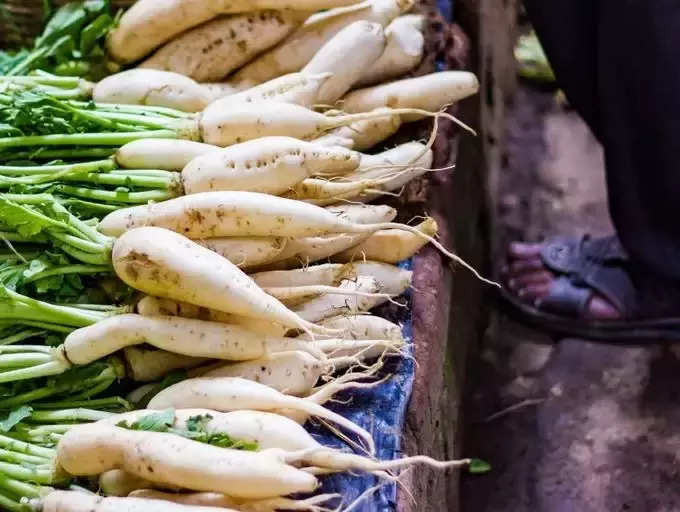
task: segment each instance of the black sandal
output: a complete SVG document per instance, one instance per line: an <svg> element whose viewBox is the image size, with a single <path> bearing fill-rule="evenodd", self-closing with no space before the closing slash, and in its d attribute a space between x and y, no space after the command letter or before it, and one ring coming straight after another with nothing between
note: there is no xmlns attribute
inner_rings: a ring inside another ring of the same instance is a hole
<svg viewBox="0 0 680 512"><path fill-rule="evenodd" d="M586 236L579 238L556 238L548 242L541 252L541 258L547 269L556 275L548 295L532 304L527 304L505 289L499 291L504 303L510 307L508 311L529 323L557 335L582 338L613 343L633 343L645 341L680 341L680 317L664 317L645 319L636 319L638 292L626 269L629 262L626 252L615 237L593 238ZM623 315L622 320L592 320L584 318L584 313L594 293L598 293L611 302Z"/></svg>

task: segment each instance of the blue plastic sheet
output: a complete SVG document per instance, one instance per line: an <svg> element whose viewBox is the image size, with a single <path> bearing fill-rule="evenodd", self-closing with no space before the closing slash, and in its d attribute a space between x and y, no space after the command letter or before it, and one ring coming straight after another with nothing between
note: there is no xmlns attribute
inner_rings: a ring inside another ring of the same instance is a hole
<svg viewBox="0 0 680 512"><path fill-rule="evenodd" d="M381 376L392 374L390 379L373 388L354 390L346 395L341 394L337 396L338 402L351 401L346 404L332 403L327 406L368 430L373 436L376 446L376 455L381 461L401 457L400 441L412 388L415 371L415 364L412 358L389 358L381 372ZM323 486L319 492L341 494L346 505L352 502L365 491L378 484L378 480L370 475L342 473L322 478ZM386 512L396 510L396 484L390 483L380 487L374 494L361 501L354 511L361 512ZM381 315L402 325L403 335L408 342L407 354L412 355L411 309L410 292L406 294L407 307ZM348 450L347 444L337 438L322 427L315 427L312 432L321 443L341 449ZM411 269L411 261L400 264L402 268Z"/></svg>

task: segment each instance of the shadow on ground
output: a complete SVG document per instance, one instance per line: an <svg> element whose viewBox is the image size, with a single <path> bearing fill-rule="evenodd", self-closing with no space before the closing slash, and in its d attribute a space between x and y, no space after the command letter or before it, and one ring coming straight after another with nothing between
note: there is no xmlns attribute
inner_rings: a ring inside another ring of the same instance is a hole
<svg viewBox="0 0 680 512"><path fill-rule="evenodd" d="M637 348L595 344L582 340L566 339L556 342L496 314L476 360L470 365L465 412L466 424L465 453L489 460L495 469L488 475L462 479L462 512L668 512L680 510L680 487L676 482L680 467L675 455L680 453L680 361L660 343ZM611 230L606 208L602 153L596 141L576 115L556 104L552 93L538 92L524 87L519 89L511 110L506 134L508 146L500 183L500 215L503 242L513 238L535 240L556 234L606 233Z"/></svg>

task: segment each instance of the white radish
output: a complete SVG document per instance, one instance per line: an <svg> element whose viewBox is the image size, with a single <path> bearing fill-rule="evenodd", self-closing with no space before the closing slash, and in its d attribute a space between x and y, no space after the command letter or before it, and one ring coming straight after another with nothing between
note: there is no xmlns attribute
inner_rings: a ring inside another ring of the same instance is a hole
<svg viewBox="0 0 680 512"><path fill-rule="evenodd" d="M322 73L329 72L333 75L322 85L315 103L332 105L353 87L365 73L366 69L370 69L382 54L386 45L386 38L381 24L363 20L351 24L340 31L323 46L305 66L302 70L303 73Z"/></svg>
<svg viewBox="0 0 680 512"><path fill-rule="evenodd" d="M405 15L398 17L388 25L385 31L387 41L385 49L381 56L369 67L365 71L356 85L365 86L387 81L406 74L416 68L423 58L425 41L423 33L424 29L424 15Z"/></svg>
<svg viewBox="0 0 680 512"><path fill-rule="evenodd" d="M101 492L107 496L122 497L128 496L132 492L138 489L143 489L154 484L145 479L124 471L117 469L113 469L102 473L99 477L98 481ZM125 417L115 422L108 422L113 426L119 421L124 421Z"/></svg>
<svg viewBox="0 0 680 512"><path fill-rule="evenodd" d="M324 259L355 245L368 238L365 234L339 234L331 235L290 239L284 251L278 256L277 260L281 261L281 266L286 267L304 265ZM364 223L391 222L396 216L396 210L386 205L364 205L348 204L340 206L335 205L326 209L335 215L349 222Z"/></svg>
<svg viewBox="0 0 680 512"><path fill-rule="evenodd" d="M235 86L235 85L224 82L205 82L201 84L206 91L210 97L212 101L215 101L222 98L227 96L236 94L244 90Z"/></svg>
<svg viewBox="0 0 680 512"><path fill-rule="evenodd" d="M315 142L329 144L334 143L338 137L352 140L352 148L358 151L366 150L371 148L396 133L402 124L401 116L397 115L391 114L389 109L377 109L378 112L384 112L385 115L374 119L355 122L347 126L338 128L321 137L315 139Z"/></svg>
<svg viewBox="0 0 680 512"><path fill-rule="evenodd" d="M272 271L256 273L251 276L256 283L266 289L276 289L280 287L284 287L286 283L291 283L291 288L301 287L336 286L347 280L354 280L360 276L369 276L376 279L383 293L393 296L401 295L410 285L412 277L412 272L389 264L372 261L356 261L345 264L327 264L286 271Z"/></svg>
<svg viewBox="0 0 680 512"><path fill-rule="evenodd" d="M197 371L192 372L190 376L199 375L206 378L221 377L238 377L254 381L286 394L303 397L309 395L321 377L331 374L333 370L333 366L312 356L307 353L299 351L289 351L273 353L258 359L241 363L222 364L205 372Z"/></svg>
<svg viewBox="0 0 680 512"><path fill-rule="evenodd" d="M355 261L344 265L340 277L341 281L357 279L360 276L370 276L376 279L379 285L379 291L393 296L398 296L405 292L410 286L412 278L413 272L396 266L384 263L372 261ZM384 301L384 298L374 297L378 301Z"/></svg>
<svg viewBox="0 0 680 512"><path fill-rule="evenodd" d="M139 347L126 347L123 352L126 365L126 375L135 382L150 382L162 378L172 371L180 369L190 369L205 363L209 359L187 356L162 350L151 350Z"/></svg>
<svg viewBox="0 0 680 512"><path fill-rule="evenodd" d="M280 456L271 452L251 452L216 447L171 434L145 431L136 431L95 423L74 426L62 437L58 445L56 463L71 475L78 476L96 475L112 469L121 469L152 482L175 485L184 488L199 491L221 492L233 496L247 498L264 498L275 497L295 492L311 492L317 488L317 479L282 462Z"/></svg>
<svg viewBox="0 0 680 512"><path fill-rule="evenodd" d="M332 499L339 498L341 495L331 494L325 494L313 496L307 499L275 498L263 500L257 500L243 501L223 494L209 493L186 493L178 494L146 489L141 489L130 493L131 497L161 500L188 505L199 505L205 507L224 507L233 508L242 512L276 512L280 510L290 510L314 512L323 512L329 510L320 506Z"/></svg>
<svg viewBox="0 0 680 512"><path fill-rule="evenodd" d="M316 104L320 89L331 77L333 73L291 73L273 79L258 85L230 95L226 95L214 102L215 106L226 108L230 105L238 102L255 103L269 102L273 101L285 103L291 103L310 108Z"/></svg>
<svg viewBox="0 0 680 512"><path fill-rule="evenodd" d="M132 169L159 169L171 171L181 171L193 159L206 153L221 149L220 147L194 141L178 139L140 139L123 145L116 153L116 161L122 167Z"/></svg>
<svg viewBox="0 0 680 512"><path fill-rule="evenodd" d="M320 322L320 324L329 328L343 330L347 337L359 340L383 339L394 340L398 342L403 341L402 330L400 326L381 317L365 314L360 315L343 315L329 318ZM300 338L311 340L306 334L300 334Z"/></svg>
<svg viewBox="0 0 680 512"><path fill-rule="evenodd" d="M432 167L433 156L432 151L426 145L419 142L412 141L397 146L382 152L375 154L362 154L360 165L356 172L345 176L346 179L357 178L375 178L384 176L385 172L393 171L404 166L410 165L428 168Z"/></svg>
<svg viewBox="0 0 680 512"><path fill-rule="evenodd" d="M250 276L257 284L263 288L274 288L287 286L294 287L302 287L320 285L329 285L337 282L341 274L343 268L343 264L321 264L288 271L266 271L255 273Z"/></svg>
<svg viewBox="0 0 680 512"><path fill-rule="evenodd" d="M291 187L290 191L282 195L284 197L301 201L320 206L332 205L344 200L350 200L359 197L364 191L368 191L372 195L381 193L379 190L397 177L386 177L375 179L368 178L364 179L355 179L336 181L319 178L308 178ZM402 174L410 171L401 171Z"/></svg>
<svg viewBox="0 0 680 512"><path fill-rule="evenodd" d="M236 512L234 509L174 503L166 501L135 497L104 497L94 494L77 491L51 491L42 501L32 500L41 512Z"/></svg>
<svg viewBox="0 0 680 512"><path fill-rule="evenodd" d="M329 147L336 147L334 146L343 147L349 149L353 148L354 144L353 140L349 138L331 134L328 134L312 140L311 142Z"/></svg>
<svg viewBox="0 0 680 512"><path fill-rule="evenodd" d="M332 260L343 262L367 260L381 261L394 264L412 257L428 242L421 237L407 232L392 229L378 231L356 246L334 255ZM428 218L415 227L428 236L435 236L437 232L437 222L432 218Z"/></svg>
<svg viewBox="0 0 680 512"><path fill-rule="evenodd" d="M372 454L375 450L373 439L366 430L340 415L325 408L313 401L283 394L262 384L240 378L223 377L201 378L184 380L165 389L155 396L147 406L151 409L157 409L197 407L224 412L244 409L265 411L286 410L297 411L328 420L354 433L366 442Z"/></svg>
<svg viewBox="0 0 680 512"><path fill-rule="evenodd" d="M220 238L212 238L200 240L196 240L197 243L228 259L240 268L248 268L266 264L277 260L279 256L285 249L288 239L284 238L270 237L222 237Z"/></svg>
<svg viewBox="0 0 680 512"><path fill-rule="evenodd" d="M148 105L167 107L188 112L198 112L204 109L210 102L211 98L207 91L199 84L190 78L177 73L147 69L132 69L108 76L96 84L93 91L93 98L95 102Z"/></svg>
<svg viewBox="0 0 680 512"><path fill-rule="evenodd" d="M175 316L146 316L131 314L125 314L104 319L92 325L75 330L67 336L62 346L65 358L72 363L82 365L95 361L124 348L145 343L166 351L194 357L224 359L236 361L249 360L259 358L272 351L277 352L289 350L312 350L311 346L301 341L295 343L289 338L279 338L258 334L238 326Z"/></svg>
<svg viewBox="0 0 680 512"><path fill-rule="evenodd" d="M176 410L175 427L180 428L190 418L202 417L206 420L203 424L209 433L224 433L235 439L258 443L258 450L278 451L289 464L300 466L312 466L339 471L363 470L371 472L398 468L420 463L441 469L465 465L470 461L439 461L423 456L408 457L394 460L378 461L359 455L324 446L317 441L299 424L284 416L261 411L245 410L223 413L200 409ZM126 419L139 418L141 410L133 413L118 416Z"/></svg>
<svg viewBox="0 0 680 512"><path fill-rule="evenodd" d="M308 177L318 175L330 175L345 174L354 170L359 166L360 157L358 153L342 148L329 148L289 137L267 137L246 142L199 156L187 164L182 172L182 181L186 195L202 192L227 190L238 191L254 191L276 195L284 192Z"/></svg>
<svg viewBox="0 0 680 512"><path fill-rule="evenodd" d="M207 106L200 115L200 134L203 142L224 147L254 139L271 136L286 136L304 140L317 138L323 133L338 127L349 125L357 121L368 120L382 117L382 111L350 114L331 112L325 114L313 111L305 107L291 103L273 102L265 107L260 103L231 103L227 106L220 106L221 99ZM430 115L435 116L441 115L459 122L446 114L434 114L417 109L393 109L389 112L394 115L413 114L420 116Z"/></svg>
<svg viewBox="0 0 680 512"><path fill-rule="evenodd" d="M368 311L375 304L375 300L366 297L358 296L353 292L372 293L376 293L380 291L380 285L374 277L361 275L354 280L345 280L338 286L351 292L346 295L337 294L329 295L322 295L294 307L293 310L301 317L310 322L318 322L329 317L346 314L353 314L364 311Z"/></svg>
<svg viewBox="0 0 680 512"><path fill-rule="evenodd" d="M319 285L309 285L307 286L284 286L280 287L262 288L265 292L273 296L288 306L295 305L322 294L340 294L344 295L353 294L359 296L363 296L371 298L378 298L391 299L390 295L386 293L383 294L379 293L378 294L357 292L349 292L348 290L333 286Z"/></svg>
<svg viewBox="0 0 680 512"><path fill-rule="evenodd" d="M182 74L201 82L218 81L248 62L257 55L278 43L299 26L304 20L307 14L294 11L284 11L266 10L262 11L219 17L183 33L157 50L154 54L141 63L139 67L170 71Z"/></svg>
<svg viewBox="0 0 680 512"><path fill-rule="evenodd" d="M356 0L215 0L208 2L201 0L166 0L160 3L155 0L140 0L124 13L118 26L109 34L108 49L112 57L122 63L133 62L140 59L162 44L188 29L210 20L221 14L228 14L270 9L289 9L301 11L313 11L357 3Z"/></svg>
<svg viewBox="0 0 680 512"><path fill-rule="evenodd" d="M276 47L264 53L236 73L232 79L236 84L243 81L261 83L284 74L299 71L311 60L321 47L341 30L352 23L363 20L379 23L383 26L387 26L393 19L413 6L413 0L375 0L363 2L350 7L333 9L329 11L312 16L301 26Z"/></svg>
<svg viewBox="0 0 680 512"><path fill-rule="evenodd" d="M460 258L446 249L437 241L409 225L389 222L370 224L361 224L348 222L332 214L329 210L304 202L252 192L239 192L225 191L193 194L158 203L117 210L106 216L97 227L105 234L115 237L137 226L157 226L195 239L228 236L277 236L300 237L338 233L359 234L371 234L382 229L398 229L411 232L429 241L444 254L465 267L481 280L497 287L497 283L487 280ZM136 266L142 270L144 252L142 236L154 236L187 254L187 249L198 251L199 246L187 240L173 238L162 230L137 232L135 239L138 246L134 249L126 248L124 257L136 262ZM218 309L205 298L205 303L196 302L198 295L205 292L192 292L185 288L186 283L179 287L160 286L152 282L157 276L145 275L144 279L151 290L157 290L162 293L140 289L148 293ZM162 268L150 265L156 272L165 271L161 277L167 284L169 279L178 279L178 274L174 271L168 274L166 266L171 263L180 265L190 258L179 258L169 249L153 244L164 261ZM308 329L300 325L292 326L293 318L283 319L287 314L280 310L275 315L270 309L268 317L287 326ZM237 308L223 310L246 316L258 316L254 310L249 310L242 301ZM206 249L201 258L202 263L216 265L218 261L208 255L219 256ZM200 270L196 267L196 275L189 279L193 288L204 282L212 283L207 277L198 279ZM116 248L124 245L120 238L114 247L114 266L119 274L124 268L123 262L116 263ZM223 264L219 267L226 272L230 265L234 271L241 272L227 260L222 258L229 266ZM128 281L137 281L136 276L126 273ZM175 296L166 295L172 289ZM280 321L273 319L279 314ZM197 264L195 257L191 263Z"/></svg>
<svg viewBox="0 0 680 512"><path fill-rule="evenodd" d="M386 107L395 108L413 108L437 112L448 105L477 93L479 86L476 76L472 73L464 71L445 71L414 78L400 80L368 88L358 89L347 94L342 100L343 109L347 112L367 112L377 108ZM423 116L411 114L402 117L405 122L421 119Z"/></svg>
<svg viewBox="0 0 680 512"><path fill-rule="evenodd" d="M256 333L266 334L283 337L289 329L282 325L254 318L230 314L210 308L202 307L184 302L149 296L144 296L136 305L138 314L146 316L177 316L231 324L240 326Z"/></svg>
<svg viewBox="0 0 680 512"><path fill-rule="evenodd" d="M289 199L251 192L220 191L198 193L158 203L122 209L107 215L98 226L101 231L110 236L118 236L131 229L144 226L155 226L181 233L190 238L197 239L226 236L269 236L290 237L324 235L338 233L372 233L378 230L390 228L412 230L410 226L387 222L364 224L348 221L331 209L326 209Z"/></svg>
<svg viewBox="0 0 680 512"><path fill-rule="evenodd" d="M300 328L307 332L323 332L318 327L305 321L259 288L251 279L228 260L180 235L171 231L159 228L148 227L130 230L116 240L112 254L113 266L118 276L131 287L148 294L185 302L229 313L278 323L291 328Z"/></svg>

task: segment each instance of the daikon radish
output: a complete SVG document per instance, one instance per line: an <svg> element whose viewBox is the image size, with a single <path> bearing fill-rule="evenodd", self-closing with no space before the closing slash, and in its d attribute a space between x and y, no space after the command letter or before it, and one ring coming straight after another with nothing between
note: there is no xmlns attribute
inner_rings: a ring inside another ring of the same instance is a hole
<svg viewBox="0 0 680 512"><path fill-rule="evenodd" d="M311 347L303 342L291 342L291 338L279 338L258 334L238 326L175 316L146 316L131 314L124 314L104 319L90 326L75 330L67 336L61 348L66 359L73 364L86 364L93 362L124 348L145 343L152 345L159 349L193 357L223 359L238 361L256 359L270 352L277 352L289 350L311 350Z"/></svg>
<svg viewBox="0 0 680 512"><path fill-rule="evenodd" d="M285 267L304 265L321 260L355 245L368 238L365 234L341 234L290 239L286 247L276 259ZM380 222L391 222L396 216L396 210L386 205L360 205L349 204L340 206L336 205L325 208L335 215L349 222L366 224Z"/></svg>
<svg viewBox="0 0 680 512"><path fill-rule="evenodd" d="M44 512L236 512L235 510L221 507L203 506L176 503L151 499L132 497L104 497L78 491L51 491L41 502L33 500L37 510Z"/></svg>
<svg viewBox="0 0 680 512"><path fill-rule="evenodd" d="M57 464L71 475L78 476L96 475L111 469L121 469L152 482L175 485L184 488L199 491L221 492L232 496L246 498L270 498L297 492L312 492L319 485L315 477L281 462L280 457L270 452L251 452L217 447L194 441L172 434L144 431L136 431L95 423L74 426L62 437L57 448Z"/></svg>
<svg viewBox="0 0 680 512"><path fill-rule="evenodd" d="M220 147L193 141L177 139L140 139L123 145L116 153L116 161L121 167L133 169L158 169L172 171L181 171L193 159L206 153L221 149Z"/></svg>
<svg viewBox="0 0 680 512"><path fill-rule="evenodd" d="M331 295L322 295L301 304L292 309L301 317L310 322L319 322L327 318L339 315L348 314L353 314L364 311L368 311L376 302L372 299L352 294L344 295L335 294ZM375 293L380 292L380 285L374 277L361 275L355 280L345 280L338 286L351 292Z"/></svg>
<svg viewBox="0 0 680 512"><path fill-rule="evenodd" d="M312 140L311 142L322 145L330 147L338 146L343 147L350 149L354 146L354 141L348 138L330 134L328 134Z"/></svg>
<svg viewBox="0 0 680 512"><path fill-rule="evenodd" d="M212 238L195 241L200 245L207 248L228 259L237 266L244 269L261 265L276 261L286 246L288 239L284 238L270 237L223 237L219 238Z"/></svg>
<svg viewBox="0 0 680 512"><path fill-rule="evenodd" d="M386 38L381 24L363 20L351 24L341 30L326 43L302 69L302 73L322 73L329 72L333 75L323 84L317 96L316 103L332 105L353 87L365 73L366 69L370 69L384 52L386 44Z"/></svg>
<svg viewBox="0 0 680 512"><path fill-rule="evenodd" d="M272 353L256 360L240 363L223 364L204 373L199 371L198 375L206 378L221 377L239 377L257 382L288 395L303 397L309 395L314 387L322 376L332 373L332 366L304 352L298 351Z"/></svg>
<svg viewBox="0 0 680 512"><path fill-rule="evenodd" d="M401 327L381 317L365 314L360 315L343 315L329 318L319 322L319 324L330 328L342 330L347 337L359 340L386 339L401 341L403 340ZM307 334L301 334L299 337L310 340Z"/></svg>
<svg viewBox="0 0 680 512"><path fill-rule="evenodd" d="M118 276L129 285L147 294L185 302L229 313L278 323L291 328L300 328L307 332L324 332L316 326L305 321L263 291L246 275L228 260L180 235L164 229L148 227L128 231L115 242L112 255L113 265Z"/></svg>
<svg viewBox="0 0 680 512"><path fill-rule="evenodd" d="M124 13L118 26L109 34L108 49L111 56L121 63L129 63L140 59L162 44L172 39L182 32L212 19L221 14L241 13L267 9L290 9L300 11L314 11L356 3L356 0L214 0L210 2L195 0L166 0L160 3L155 0L140 0Z"/></svg>
<svg viewBox="0 0 680 512"><path fill-rule="evenodd" d="M414 78L400 80L368 88L358 89L347 94L342 100L343 110L347 112L367 112L377 108L385 107L396 108L415 108L437 112L445 106L477 93L479 86L476 76L472 73L464 71L445 71ZM406 122L422 119L420 115L409 114L401 117Z"/></svg>
<svg viewBox="0 0 680 512"><path fill-rule="evenodd" d="M138 313L145 316L177 316L226 323L240 326L257 333L269 334L275 336L284 336L289 329L279 324L265 321L255 318L235 315L212 309L174 300L149 296L144 296L136 305Z"/></svg>
<svg viewBox="0 0 680 512"><path fill-rule="evenodd" d="M209 359L187 356L162 350L151 350L138 347L128 347L124 349L124 356L126 364L126 375L135 382L149 382L157 380L163 377L174 370L183 369L190 369L205 363Z"/></svg>
<svg viewBox="0 0 680 512"><path fill-rule="evenodd" d="M372 261L355 261L344 265L340 276L340 281L357 279L361 276L371 276L379 283L379 292L388 294L392 296L398 296L404 293L409 287L411 283L413 272L396 266L384 263ZM367 297L379 301L384 301L384 299L377 297Z"/></svg>
<svg viewBox="0 0 680 512"><path fill-rule="evenodd" d="M328 420L354 433L366 442L371 453L375 452L373 439L367 431L343 417L323 407L312 400L286 395L264 385L246 379L229 377L187 379L171 386L158 393L147 406L151 409L164 409L171 408L180 409L189 407L210 409L221 412L240 410L256 410L265 411L286 410L301 412Z"/></svg>
<svg viewBox="0 0 680 512"><path fill-rule="evenodd" d="M341 275L343 268L343 264L320 264L288 271L266 271L255 273L250 276L261 288L270 288L287 286L294 287L302 287L318 285L329 285L337 282Z"/></svg>
<svg viewBox="0 0 680 512"><path fill-rule="evenodd" d="M168 501L189 505L199 505L205 507L229 507L244 512L276 512L282 510L290 510L314 512L324 512L330 509L320 507L331 499L340 498L338 494L325 494L313 496L306 499L276 498L264 500L253 500L249 501L239 500L222 494L210 493L204 493L178 494L146 489L133 491L129 496Z"/></svg>
<svg viewBox="0 0 680 512"><path fill-rule="evenodd" d="M424 27L424 15L406 15L397 17L385 30L386 40L386 46L384 52L371 66L366 68L357 84L359 86L366 86L384 82L406 74L416 68L423 58L425 40L423 35Z"/></svg>
<svg viewBox="0 0 680 512"><path fill-rule="evenodd" d="M252 103L273 102L291 103L310 108L316 104L320 89L331 77L333 73L291 73L246 89L240 92L225 96L214 102L213 107L227 108L232 104L240 102Z"/></svg>
<svg viewBox="0 0 680 512"><path fill-rule="evenodd" d="M200 137L203 142L224 147L254 139L271 136L287 136L302 140L318 138L323 133L338 127L349 125L358 121L381 118L382 111L350 114L340 113L336 111L324 113L315 112L302 106L291 103L274 102L265 109L260 103L229 103L228 108L220 106L221 99L207 106L200 115L199 123ZM427 115L446 117L460 124L460 121L445 113L436 114L416 109L391 109L391 115L401 115L412 114L420 116ZM195 137L196 134L188 132L186 137Z"/></svg>
<svg viewBox="0 0 680 512"><path fill-rule="evenodd" d="M205 82L201 84L204 89L211 99L211 101L215 101L222 98L227 96L236 94L242 91L242 89L226 82Z"/></svg>
<svg viewBox="0 0 680 512"><path fill-rule="evenodd" d="M479 279L494 286L499 284L484 278L466 262L445 248L436 240L426 235L410 225L395 223L358 224L345 221L323 208L299 201L252 192L227 192L205 192L177 198L159 203L118 210L106 216L99 224L98 229L109 236L116 236L134 227L151 225L180 233L191 238L207 238L225 236L277 236L300 237L338 233L359 234L371 234L382 229L398 229L411 232L426 239L444 254L469 270ZM167 284L161 286L153 283L151 276L145 274L143 282L138 282L137 276L127 273L121 277L124 268L120 261L116 266L116 247L123 247L120 238L114 247L114 266L122 279L150 288L140 290L148 293L219 309L210 303L207 294L203 299L206 303L196 302L198 295L183 288L190 283L192 289L200 284L194 275L180 287L170 285L169 278L178 279L178 274L174 271L161 276ZM154 236L167 242L186 253L189 248L195 251L203 248L187 240L172 238L169 233L137 230L136 243L143 244L142 236ZM275 315L271 309L264 317L288 326L308 329L301 324L291 325L296 320L281 309ZM144 252L142 244L125 256L142 270ZM166 248L163 265L185 263L184 258L179 258ZM242 302L238 309L224 311L253 317L259 315ZM238 268L223 258L228 265L220 265L221 270L238 276ZM217 266L216 259L208 260L210 255L219 256L206 249L200 260ZM158 244L159 258L163 250ZM156 273L163 269L154 266ZM165 295L172 291L176 296ZM229 266L233 267L233 271L228 271ZM196 265L196 257L192 261Z"/></svg>
<svg viewBox="0 0 680 512"><path fill-rule="evenodd" d="M354 199L359 197L364 191L368 191L372 195L381 193L377 191L382 187L397 178L387 177L375 179L369 178L363 179L359 178L347 179L342 179L337 181L319 178L308 178L291 187L290 191L282 195L282 197L303 201L320 206L326 206L336 204L341 201ZM400 173L408 173L411 172L407 170Z"/></svg>
<svg viewBox="0 0 680 512"><path fill-rule="evenodd" d="M295 305L320 295L325 294L339 294L348 295L348 291L334 286L320 285L310 285L306 286L290 286L263 288L265 292L275 297L288 306ZM362 296L374 298L383 298L387 299L391 298L389 294L376 294L356 292L354 294L358 296Z"/></svg>
<svg viewBox="0 0 680 512"><path fill-rule="evenodd" d="M236 84L242 81L260 83L284 74L299 71L310 61L323 45L345 27L357 21L363 20L378 23L383 26L387 26L392 20L413 6L413 0L371 0L349 7L335 9L313 16L276 47L266 52L237 72L232 79Z"/></svg>
<svg viewBox="0 0 680 512"><path fill-rule="evenodd" d="M323 235L338 233L372 233L381 229L398 228L403 225L386 222L362 224L344 219L340 210L326 209L297 201L253 192L222 191L198 193L158 203L118 210L106 216L99 225L100 231L110 236L118 236L131 229L144 226L155 226L171 230L193 239L199 239L226 236L270 236L289 237ZM371 212L371 207L365 207L358 211ZM404 227L409 232L411 227Z"/></svg>
<svg viewBox="0 0 680 512"><path fill-rule="evenodd" d="M375 233L356 246L334 255L333 260L342 262L357 261L364 259L396 264L413 256L427 243L424 239L411 233L395 230L383 230ZM429 236L435 236L437 232L437 222L432 218L428 218L415 227Z"/></svg>
<svg viewBox="0 0 680 512"><path fill-rule="evenodd" d="M95 102L148 105L167 107L187 112L198 112L204 109L210 102L211 98L207 91L199 84L190 78L177 73L147 69L132 69L106 77L95 85L93 92L93 98Z"/></svg>
<svg viewBox="0 0 680 512"><path fill-rule="evenodd" d="M187 31L158 49L153 55L141 63L139 67L170 71L182 74L202 83L220 80L262 52L270 48L282 40L303 22L307 14L296 11L284 11L266 10L257 12L222 16Z"/></svg>
<svg viewBox="0 0 680 512"><path fill-rule="evenodd" d="M315 143L330 144L335 142L338 137L351 140L353 150L361 151L369 149L396 133L401 126L402 120L400 116L389 113L389 109L376 109L379 111L385 112L385 116L369 120L360 121L353 123L348 126L338 128L321 137L315 139Z"/></svg>
<svg viewBox="0 0 680 512"><path fill-rule="evenodd" d="M342 148L329 148L289 137L281 137L266 137L242 143L197 157L186 165L182 173L182 182L186 194L223 190L263 192L276 195L284 192L308 177L318 175L332 175L345 174L359 167L360 158L358 153Z"/></svg>
<svg viewBox="0 0 680 512"><path fill-rule="evenodd" d="M104 472L100 475L98 481L101 492L107 496L122 497L128 496L132 491L149 487L154 484L145 479L124 471L117 469L113 469ZM118 421L108 423L113 426Z"/></svg>

